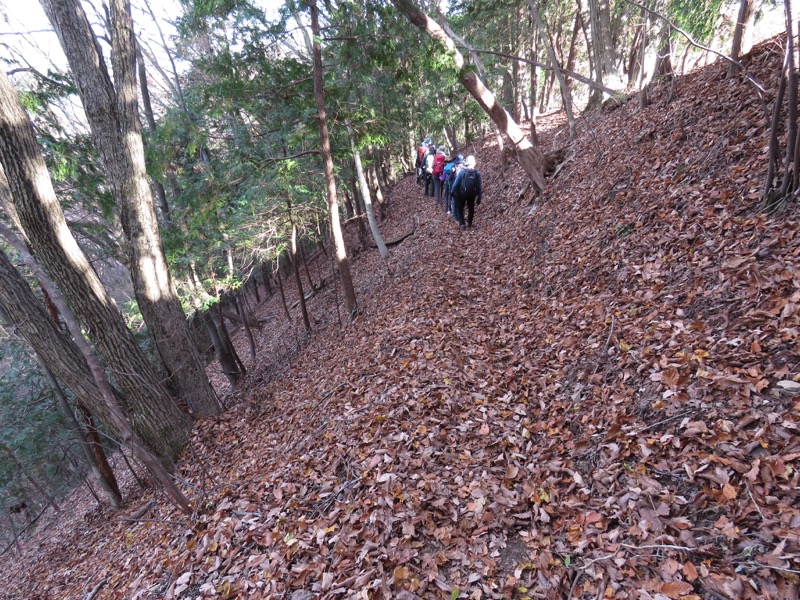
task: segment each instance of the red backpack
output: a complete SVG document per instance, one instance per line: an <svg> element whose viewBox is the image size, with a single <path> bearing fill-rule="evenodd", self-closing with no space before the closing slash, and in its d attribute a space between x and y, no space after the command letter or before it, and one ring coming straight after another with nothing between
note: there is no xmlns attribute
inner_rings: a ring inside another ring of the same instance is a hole
<svg viewBox="0 0 800 600"><path fill-rule="evenodd" d="M446 163L446 158L444 154L437 154L434 158L433 175L439 175L443 172L445 161Z"/></svg>
<svg viewBox="0 0 800 600"><path fill-rule="evenodd" d="M418 147L418 160L420 164L424 164L424 157L428 149L424 146L422 145Z"/></svg>

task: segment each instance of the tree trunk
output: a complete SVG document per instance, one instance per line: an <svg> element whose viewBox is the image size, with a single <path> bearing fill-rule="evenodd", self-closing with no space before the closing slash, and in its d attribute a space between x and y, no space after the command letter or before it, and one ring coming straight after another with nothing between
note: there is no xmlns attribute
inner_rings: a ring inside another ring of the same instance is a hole
<svg viewBox="0 0 800 600"><path fill-rule="evenodd" d="M656 62L654 68L653 77L665 76L669 76L673 74L672 59L672 48L670 36L672 27L668 24L663 24L660 34L660 40Z"/></svg>
<svg viewBox="0 0 800 600"><path fill-rule="evenodd" d="M340 223L339 210L335 176L324 100L322 62L320 40L320 30L316 0L311 0L309 4L311 16L313 39L313 70L314 92L318 114L321 142L321 148L327 183L327 197L337 263L344 296L346 309L350 318L354 318L358 311L358 307L349 267L349 262Z"/></svg>
<svg viewBox="0 0 800 600"><path fill-rule="evenodd" d="M204 311L201 317L214 347L215 356L221 367L231 386L235 388L241 375L238 366L234 357L228 350L226 345L223 341L216 322L212 315L213 307L206 311Z"/></svg>
<svg viewBox="0 0 800 600"><path fill-rule="evenodd" d="M120 507L122 499L116 478L108 463L101 446L93 444L89 439L87 433L78 421L60 385L55 376L43 360L42 366L53 390L68 428L72 431L78 441L86 460L96 477L110 502L115 509ZM101 463L106 468L101 468Z"/></svg>
<svg viewBox="0 0 800 600"><path fill-rule="evenodd" d="M280 267L280 264L278 264L277 276L280 294L282 303L287 319L291 323L292 321L291 314L290 314L286 300Z"/></svg>
<svg viewBox="0 0 800 600"><path fill-rule="evenodd" d="M265 262L261 262L261 267L262 277L267 294L271 297L273 293L270 281L270 273Z"/></svg>
<svg viewBox="0 0 800 600"><path fill-rule="evenodd" d="M256 346L249 319L244 307L244 300L240 298L238 293L234 292L233 297L237 313L243 326L248 342L249 349L252 361L256 362ZM242 292L243 292L242 297L244 296L245 288L243 285Z"/></svg>
<svg viewBox="0 0 800 600"><path fill-rule="evenodd" d="M177 435L185 436L190 424L187 419L184 427L172 420L163 424L162 431L158 431L159 418L171 417L166 412L157 410L152 414L141 410L133 415L133 430L127 419L133 409L141 409L141 402L131 402L128 410L106 379L98 358L86 340L79 324L63 297L34 261L29 260L28 265L37 276L57 307L74 340L74 345L83 357L83 362L73 360L74 373L78 373L87 366L100 396L99 401L91 391L86 395L87 403L97 403L98 413L109 419L108 424L110 429L118 434L123 444L128 445L136 455L162 484L173 502L185 513L191 513L188 501L172 480L167 470L174 466L175 441L183 441ZM4 264L5 255L0 251L0 274L6 274L6 285L0 286L9 302L6 308L11 307L24 314L26 309L46 313L36 301L30 302L28 295L32 296L30 289L6 259ZM42 357L48 357L48 352L71 351L70 344L58 344L62 334L55 321L40 316L36 323L27 321L19 326L27 326L33 334L29 339L50 342L57 342L55 347L43 345L33 347ZM57 357L53 363L55 373L63 363ZM72 373L66 372L61 380L68 382L73 378ZM31 258L22 247L17 249L23 257ZM166 438L148 439L154 432ZM50 333L56 332L57 336L46 337L48 326ZM80 385L72 391L79 394ZM0 100L2 98L2 85L0 85ZM136 431L142 431L145 436L140 436ZM41 331L45 333L44 337L38 336ZM147 441L153 449L146 447ZM3 137L0 130L0 143ZM3 76L0 72L0 84ZM13 313L7 311L13 319Z"/></svg>
<svg viewBox="0 0 800 600"><path fill-rule="evenodd" d="M57 34L66 55L88 119L94 141L104 165L115 201L119 207L123 229L128 240L130 270L137 303L160 356L170 376L175 379L184 401L195 414L219 414L221 406L209 382L190 337L187 324L166 263L146 171L136 88L135 46L128 0L111 0L111 41L116 90L107 71L103 57L79 0L40 0Z"/></svg>
<svg viewBox="0 0 800 600"><path fill-rule="evenodd" d="M358 183L365 201L366 212L371 232L374 240L379 250L381 256L385 261L389 256L389 252L383 240L374 215L369 187L366 180L359 150L357 146L354 132L351 125L348 121L346 125L353 155Z"/></svg>
<svg viewBox="0 0 800 600"><path fill-rule="evenodd" d="M137 42L137 62L139 81L139 86L142 100L142 104L148 126L148 130L153 138L157 133L157 127L152 107L147 78L146 66L139 46ZM158 181L153 181L159 206L165 223L170 223L170 211L165 189L162 183Z"/></svg>
<svg viewBox="0 0 800 600"><path fill-rule="evenodd" d="M558 81L567 118L570 138L574 138L575 132L575 122L572 105L571 93L561 69L561 68L548 32L542 19L535 0L529 0L531 12L537 27L545 44L553 71Z"/></svg>
<svg viewBox="0 0 800 600"><path fill-rule="evenodd" d="M306 305L304 292L301 279L299 263L297 255L297 245L296 241L297 233L297 229L294 220L290 196L287 191L286 199L287 209L291 227L290 250L290 255L291 263L298 289L299 301L305 329L307 331L311 332L311 327Z"/></svg>
<svg viewBox="0 0 800 600"><path fill-rule="evenodd" d="M458 77L460 81L504 135L508 137L515 148L517 160L538 190L543 191L545 186L544 173L545 162L542 154L525 135L519 126L473 71L465 68L465 61L452 40L439 25L413 4L411 0L392 0L395 7L414 25L443 44L459 71Z"/></svg>
<svg viewBox="0 0 800 600"><path fill-rule="evenodd" d="M135 342L118 308L108 294L69 230L54 191L30 122L5 74L0 72L0 162L7 176L14 204L27 237L58 287L62 291L82 326L89 334L111 370L123 394L129 400L132 419L145 442L169 467L183 448L191 427L191 420L179 409L162 384L155 369Z"/></svg>
<svg viewBox="0 0 800 600"><path fill-rule="evenodd" d="M316 287L310 274L306 253L304 249L302 244L300 244L298 250L299 255L302 262L305 273L311 290L316 292Z"/></svg>
<svg viewBox="0 0 800 600"><path fill-rule="evenodd" d="M117 481L104 449L91 412L82 403L78 402L77 408L81 413L85 430L85 434L96 463L101 474L101 485L105 487L104 481L108 481L110 486L121 496Z"/></svg>
<svg viewBox="0 0 800 600"><path fill-rule="evenodd" d="M743 50L743 42L745 38L753 17L754 11L755 0L740 0L739 9L733 36L731 54L731 59L737 62ZM739 69L738 65L734 63L730 63L728 71L728 77L731 77L737 73Z"/></svg>

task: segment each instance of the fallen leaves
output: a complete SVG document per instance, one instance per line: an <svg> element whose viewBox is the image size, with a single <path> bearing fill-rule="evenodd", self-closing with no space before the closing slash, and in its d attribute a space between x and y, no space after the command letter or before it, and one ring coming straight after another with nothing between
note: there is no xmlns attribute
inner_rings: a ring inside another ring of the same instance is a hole
<svg viewBox="0 0 800 600"><path fill-rule="evenodd" d="M673 101L638 111L635 101L606 115L591 113L575 147L575 159L559 173L531 219L510 191L525 185L518 167L499 175L500 156L487 140L476 145L487 187L474 230L460 234L407 178L394 187L385 228L401 231L418 219L415 235L393 250L391 280L374 254L362 252L352 264L363 315L343 330L338 327L334 292L317 293L308 307L320 322L309 339L287 324L262 334L261 358L230 408L218 421L200 422L179 476L190 482L197 511L189 527L166 528L156 523L93 523L64 536L63 546L81 549L57 565L60 547L43 543L46 561L34 552L18 560L31 567L15 589L58 597L79 597L103 571L114 573L106 586L111 595L127 597L450 598L512 598L573 597L650 599L796 599L800 521L796 498L800 475L800 378L796 372L800 321L800 224L796 205L772 220L759 212L751 191L760 187L764 131L749 127L733 146L719 143L732 123L720 105L742 107L735 118L756 122L746 83L721 79L721 64L678 80ZM782 55L768 44L750 57L752 70L774 80ZM154 519L169 519L169 507L160 504Z"/></svg>

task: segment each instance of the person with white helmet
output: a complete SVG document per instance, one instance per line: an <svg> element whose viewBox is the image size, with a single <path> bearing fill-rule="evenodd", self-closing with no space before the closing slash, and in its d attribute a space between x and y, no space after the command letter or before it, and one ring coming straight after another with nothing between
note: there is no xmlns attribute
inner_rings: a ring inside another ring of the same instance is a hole
<svg viewBox="0 0 800 600"><path fill-rule="evenodd" d="M474 155L469 155L465 161L464 168L459 171L453 184L452 189L455 201L455 217L459 224L461 230L472 227L474 215L475 206L480 204L482 199L482 180L480 172L476 170L476 159ZM467 215L465 220L464 210L465 206L467 209Z"/></svg>

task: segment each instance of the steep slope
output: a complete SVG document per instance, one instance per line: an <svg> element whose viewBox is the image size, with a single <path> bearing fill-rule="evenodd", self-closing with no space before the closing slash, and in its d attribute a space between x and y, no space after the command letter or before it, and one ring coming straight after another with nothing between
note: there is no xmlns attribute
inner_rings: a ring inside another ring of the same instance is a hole
<svg viewBox="0 0 800 600"><path fill-rule="evenodd" d="M309 337L284 322L277 296L259 308L272 324L261 332L260 359L222 419L200 423L181 470L198 512L190 523L161 504L134 521L103 521L96 512L81 527L44 539L1 574L8 597L79 597L105 581L98 597L431 598L797 598L800 521L797 498L800 449L798 352L800 283L797 206L771 218L759 212L767 137L757 97L742 80L724 80L724 66L714 65L655 90L653 106L640 111L635 103L580 119L580 133L544 198L518 200L524 179L516 166L501 174L501 157L490 138L474 145L487 189L473 230L461 233L407 177L392 190L386 237L415 229L394 251L386 270L373 249L364 251L352 262L363 315L341 330L337 324L335 279L309 303L316 331ZM773 40L752 53L750 68L773 94L782 51ZM545 147L562 144L565 134L540 124ZM129 513L150 499L146 492Z"/></svg>

